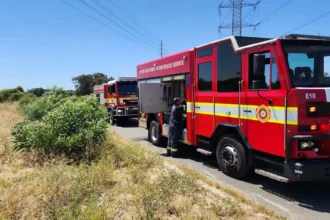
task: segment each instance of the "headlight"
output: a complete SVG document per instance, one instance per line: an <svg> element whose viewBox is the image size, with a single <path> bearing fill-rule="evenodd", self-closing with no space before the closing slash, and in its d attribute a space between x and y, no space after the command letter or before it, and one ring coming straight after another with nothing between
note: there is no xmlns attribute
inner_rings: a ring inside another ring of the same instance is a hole
<svg viewBox="0 0 330 220"><path fill-rule="evenodd" d="M315 147L315 143L312 141L301 141L299 144L300 151L301 150L310 150L314 148Z"/></svg>
<svg viewBox="0 0 330 220"><path fill-rule="evenodd" d="M119 113L124 111L122 110L119 109L119 110L116 111L119 112Z"/></svg>

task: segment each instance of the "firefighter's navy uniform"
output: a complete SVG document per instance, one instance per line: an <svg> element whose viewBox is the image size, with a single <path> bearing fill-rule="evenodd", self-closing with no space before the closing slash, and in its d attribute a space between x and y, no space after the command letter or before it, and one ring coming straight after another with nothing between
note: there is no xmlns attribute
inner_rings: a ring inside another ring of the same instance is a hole
<svg viewBox="0 0 330 220"><path fill-rule="evenodd" d="M180 140L182 133L182 122L183 108L181 104L178 103L180 102L178 98L174 98L174 105L172 106L170 119L169 124L168 144L167 149L167 155L170 156L170 155L174 157L178 155L179 140Z"/></svg>

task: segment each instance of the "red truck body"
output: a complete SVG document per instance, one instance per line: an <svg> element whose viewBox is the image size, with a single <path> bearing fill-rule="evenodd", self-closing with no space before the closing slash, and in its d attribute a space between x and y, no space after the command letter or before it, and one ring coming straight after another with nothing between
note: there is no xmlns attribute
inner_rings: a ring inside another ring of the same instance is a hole
<svg viewBox="0 0 330 220"><path fill-rule="evenodd" d="M118 79L110 81L106 83L99 85L94 86L93 91L94 96L99 98L101 104L105 106L109 113L109 122L114 125L116 121L124 119L133 118L137 118L139 113L138 109L137 88L137 81L136 77L119 77Z"/></svg>
<svg viewBox="0 0 330 220"><path fill-rule="evenodd" d="M301 35L290 35L283 38L273 39L231 36L188 50L138 65L137 72L140 111L139 125L149 130L149 140L157 145L161 145L168 133L168 120L174 96L181 96L174 91L180 91L179 85L184 85L184 99L186 103L185 124L181 142L197 147L198 152L216 155L220 167L226 174L235 178L243 178L253 170L257 173L284 182L330 180L330 79L326 73L330 68L330 38L325 37ZM163 92L156 91L159 86ZM154 98L146 97L154 94Z"/></svg>

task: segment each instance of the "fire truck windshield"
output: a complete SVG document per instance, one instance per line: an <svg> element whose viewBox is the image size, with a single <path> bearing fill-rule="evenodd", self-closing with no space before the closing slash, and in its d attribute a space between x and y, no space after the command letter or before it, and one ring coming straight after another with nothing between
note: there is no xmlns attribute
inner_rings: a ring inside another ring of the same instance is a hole
<svg viewBox="0 0 330 220"><path fill-rule="evenodd" d="M136 95L137 93L137 82L135 81L133 82L119 82L117 83L118 95Z"/></svg>
<svg viewBox="0 0 330 220"><path fill-rule="evenodd" d="M298 87L330 87L330 42L319 41L311 40L283 40L282 43L286 57L290 73L289 72L293 88Z"/></svg>

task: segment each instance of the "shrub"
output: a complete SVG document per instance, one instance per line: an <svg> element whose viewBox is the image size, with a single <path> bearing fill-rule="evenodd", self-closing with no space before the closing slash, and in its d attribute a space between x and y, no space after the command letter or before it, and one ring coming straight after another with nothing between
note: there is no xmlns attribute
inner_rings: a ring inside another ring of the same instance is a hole
<svg viewBox="0 0 330 220"><path fill-rule="evenodd" d="M61 104L63 100L71 95L68 92L61 88L55 87L54 86L51 90L43 94L43 96L37 99L35 97L31 96L26 96L26 98L21 104L21 108L22 112L26 117L27 119L32 120L39 120L46 115L51 111Z"/></svg>
<svg viewBox="0 0 330 220"><path fill-rule="evenodd" d="M36 100L37 97L33 94L29 93L25 93L21 98L19 101L19 105L21 109L22 108L28 104L31 103Z"/></svg>
<svg viewBox="0 0 330 220"><path fill-rule="evenodd" d="M15 92L17 93L13 93L9 95L8 100L8 101L15 102L13 101L18 101L23 97L25 93L21 92Z"/></svg>
<svg viewBox="0 0 330 220"><path fill-rule="evenodd" d="M28 120L40 120L46 115L53 109L56 108L56 103L53 102L44 98L39 98L29 103L24 106L22 106L22 111L25 116Z"/></svg>
<svg viewBox="0 0 330 220"><path fill-rule="evenodd" d="M17 101L25 94L23 88L19 86L17 88L9 89L5 89L0 91L0 102L11 101Z"/></svg>
<svg viewBox="0 0 330 220"><path fill-rule="evenodd" d="M36 100L27 106L26 111L31 113L27 119L15 125L13 132L15 147L16 150L34 150L43 155L49 154L81 155L92 150L102 144L106 136L107 126L106 119L107 113L103 107L99 105L96 99L92 97L83 97L75 99L71 98L63 98L57 101L58 105L52 105L52 109L48 107L51 102L42 98Z"/></svg>

